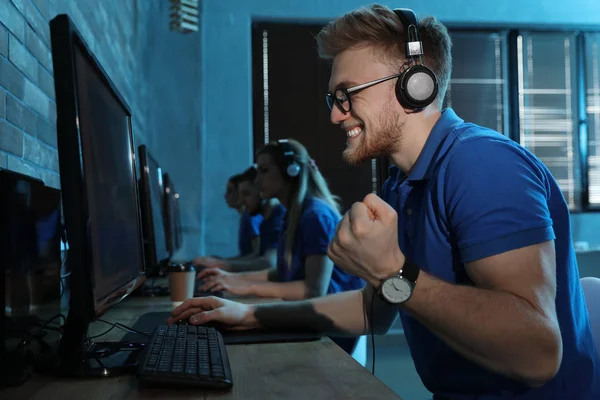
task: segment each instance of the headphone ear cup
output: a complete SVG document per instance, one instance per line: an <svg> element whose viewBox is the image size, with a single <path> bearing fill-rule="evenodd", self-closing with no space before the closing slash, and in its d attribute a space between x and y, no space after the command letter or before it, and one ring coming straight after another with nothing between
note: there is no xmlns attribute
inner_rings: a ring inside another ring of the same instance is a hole
<svg viewBox="0 0 600 400"><path fill-rule="evenodd" d="M295 162L293 162L289 164L286 171L289 177L295 177L299 175L301 169L299 165Z"/></svg>
<svg viewBox="0 0 600 400"><path fill-rule="evenodd" d="M400 104L404 107L412 109L421 109L427 107L436 99L438 91L438 86L435 74L428 68L420 64L412 66L403 73L398 79L396 86L396 96Z"/></svg>

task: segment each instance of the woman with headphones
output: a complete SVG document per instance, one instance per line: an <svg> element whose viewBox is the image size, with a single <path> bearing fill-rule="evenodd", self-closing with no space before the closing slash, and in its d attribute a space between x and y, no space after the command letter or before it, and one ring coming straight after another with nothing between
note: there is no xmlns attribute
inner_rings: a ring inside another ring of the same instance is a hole
<svg viewBox="0 0 600 400"><path fill-rule="evenodd" d="M338 203L331 193L325 180L303 145L293 140L281 140L265 145L256 155L257 173L256 182L263 198L277 198L288 211L284 223L283 234L278 246L276 264L273 268L255 272L232 273L216 268L206 268L198 276L206 281L200 290L207 291L225 290L235 295L277 298L285 300L300 300L364 287L364 280L348 274L334 265L327 255L327 250L341 216ZM338 344L349 352L353 349L355 338L341 339Z"/></svg>
<svg viewBox="0 0 600 400"><path fill-rule="evenodd" d="M286 210L275 197L264 199L260 196L260 192L255 180L258 174L256 165L253 165L237 177L237 188L242 204L250 217L262 216L259 230L258 251L254 257L239 257L235 259L222 259L212 260L208 258L199 258L194 261L194 265L210 268L218 268L230 272L260 271L276 265L276 257L278 244L281 237Z"/></svg>

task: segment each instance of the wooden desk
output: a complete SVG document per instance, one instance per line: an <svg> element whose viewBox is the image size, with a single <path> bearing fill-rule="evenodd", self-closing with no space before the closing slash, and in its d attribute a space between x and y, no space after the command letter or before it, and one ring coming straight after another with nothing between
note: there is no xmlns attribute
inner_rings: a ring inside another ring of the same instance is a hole
<svg viewBox="0 0 600 400"><path fill-rule="evenodd" d="M400 399L397 395L330 340L325 338L319 341L300 343L233 345L227 346L233 377L233 390L222 392L193 389L142 388L134 376L123 376L114 378L78 380L70 379L56 379L35 374L21 387L0 391L0 399L23 399L56 400L79 399L87 400L96 399L235 399L243 400L294 399L341 399ZM167 311L171 309L169 298L129 298L110 310L102 319L132 326L141 315L153 311ZM91 327L91 334L99 333L106 329L106 324L94 323ZM118 340L122 333L116 333L102 340Z"/></svg>

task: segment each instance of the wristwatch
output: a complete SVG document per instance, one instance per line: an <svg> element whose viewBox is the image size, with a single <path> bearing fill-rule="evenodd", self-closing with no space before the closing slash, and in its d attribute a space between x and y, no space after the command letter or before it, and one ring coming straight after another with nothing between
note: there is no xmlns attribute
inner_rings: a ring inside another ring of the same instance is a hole
<svg viewBox="0 0 600 400"><path fill-rule="evenodd" d="M412 295L420 270L420 268L413 262L410 259L406 258L402 267L398 273L389 278L383 279L378 289L378 293L382 299L392 304L401 304L407 301Z"/></svg>

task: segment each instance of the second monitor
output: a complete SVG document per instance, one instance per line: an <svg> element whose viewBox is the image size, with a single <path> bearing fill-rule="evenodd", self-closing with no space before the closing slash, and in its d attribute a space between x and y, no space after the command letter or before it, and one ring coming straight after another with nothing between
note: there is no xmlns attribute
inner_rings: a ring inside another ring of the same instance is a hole
<svg viewBox="0 0 600 400"><path fill-rule="evenodd" d="M162 275L170 259L170 252L168 248L167 232L164 215L165 201L165 194L163 182L163 171L156 160L145 145L141 145L138 150L140 166L140 199L142 214L142 218L146 259L146 271L149 276L158 275Z"/></svg>

